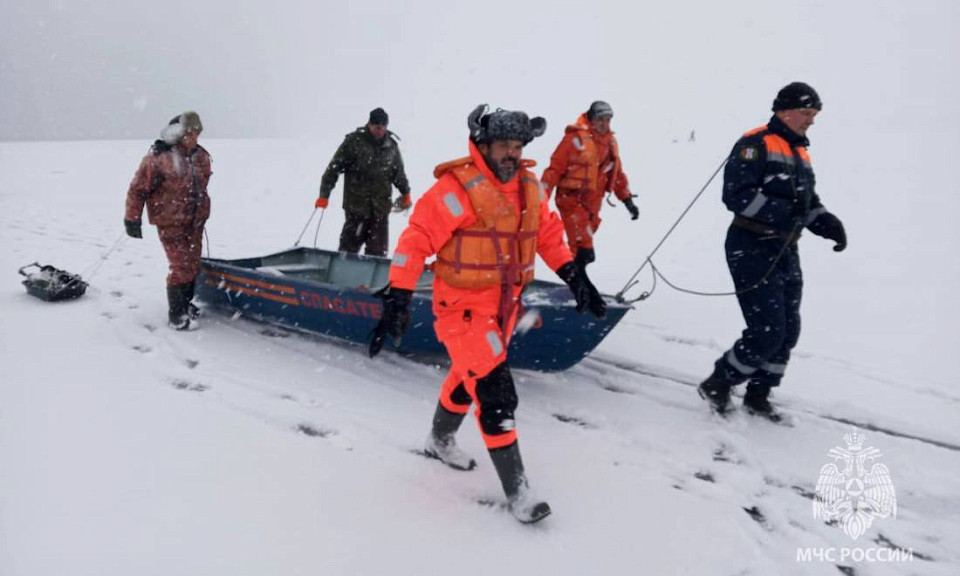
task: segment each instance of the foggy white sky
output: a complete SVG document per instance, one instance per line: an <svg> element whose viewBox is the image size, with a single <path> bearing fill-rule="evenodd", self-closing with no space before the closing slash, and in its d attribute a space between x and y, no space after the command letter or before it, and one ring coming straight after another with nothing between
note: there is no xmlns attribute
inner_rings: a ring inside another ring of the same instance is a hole
<svg viewBox="0 0 960 576"><path fill-rule="evenodd" d="M462 125L467 112L479 101L547 116L553 130L572 120L594 98L611 100L619 118L648 129L687 131L700 120L730 113L739 131L744 110L767 110L775 88L799 78L818 87L830 111L854 111L858 103L830 97L851 81L862 86L864 97L917 99L917 114L942 114L956 126L959 90L954 75L923 76L910 65L913 60L952 59L958 52L954 33L960 23L960 3L949 0L862 2L864 9L855 21L833 14L830 2L812 0L803 8L766 1L642 3L603 1L565 5L545 0L462 5L439 1L293 2L169 0L162 2L127 1L2 0L0 24L0 140L152 138L168 119L188 107L200 111L209 137L309 136L332 131L339 135L364 122L370 108L384 106L401 136L417 135L418 125ZM874 35L876 21L901 21L905 33L899 37ZM827 71L824 62L846 62L844 76Z"/></svg>

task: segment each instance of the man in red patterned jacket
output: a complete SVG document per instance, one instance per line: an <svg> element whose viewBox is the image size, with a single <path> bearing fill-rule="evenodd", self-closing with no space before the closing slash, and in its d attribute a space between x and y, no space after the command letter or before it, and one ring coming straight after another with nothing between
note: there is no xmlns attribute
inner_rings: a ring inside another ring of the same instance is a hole
<svg viewBox="0 0 960 576"><path fill-rule="evenodd" d="M169 262L170 271L167 277L167 290L170 326L178 330L189 329L200 311L191 303L194 293L194 282L200 268L203 228L210 214L210 199L207 193L207 187L211 174L211 156L196 142L203 127L197 112L187 111L171 120L141 162L127 193L124 224L128 235L134 238L142 238L141 212L146 204L149 222L156 226Z"/></svg>

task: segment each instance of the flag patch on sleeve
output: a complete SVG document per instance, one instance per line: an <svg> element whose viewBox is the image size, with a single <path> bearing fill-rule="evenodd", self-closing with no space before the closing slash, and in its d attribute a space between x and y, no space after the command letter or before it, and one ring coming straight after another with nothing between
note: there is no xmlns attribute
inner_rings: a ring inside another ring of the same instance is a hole
<svg viewBox="0 0 960 576"><path fill-rule="evenodd" d="M747 161L752 161L756 160L759 156L758 149L753 146L746 146L741 149L740 154L740 159Z"/></svg>

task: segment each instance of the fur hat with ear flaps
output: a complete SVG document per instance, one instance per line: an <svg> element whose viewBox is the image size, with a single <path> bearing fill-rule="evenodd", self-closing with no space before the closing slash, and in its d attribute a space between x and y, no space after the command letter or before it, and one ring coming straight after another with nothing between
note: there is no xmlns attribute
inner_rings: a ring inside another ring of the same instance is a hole
<svg viewBox="0 0 960 576"><path fill-rule="evenodd" d="M161 140L171 146L178 144L187 132L198 134L202 133L203 127L199 115L193 111L186 111L172 119L168 124L161 132Z"/></svg>
<svg viewBox="0 0 960 576"><path fill-rule="evenodd" d="M470 138L475 144L488 143L498 140L518 140L527 146L534 138L544 135L546 128L546 120L541 117L535 117L531 119L523 111L511 111L499 109L491 113L486 113L489 108L487 104L481 104L474 109L468 117L468 126L470 130Z"/></svg>

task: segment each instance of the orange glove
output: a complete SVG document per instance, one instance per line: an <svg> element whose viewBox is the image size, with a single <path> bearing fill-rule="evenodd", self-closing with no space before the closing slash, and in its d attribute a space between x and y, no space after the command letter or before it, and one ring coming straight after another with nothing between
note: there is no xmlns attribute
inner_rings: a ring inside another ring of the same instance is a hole
<svg viewBox="0 0 960 576"><path fill-rule="evenodd" d="M322 208L324 209L328 207L329 203L329 199L327 198L318 198L315 203L315 208Z"/></svg>
<svg viewBox="0 0 960 576"><path fill-rule="evenodd" d="M394 201L393 206L393 212L401 212L410 208L412 203L409 192L408 194L402 194Z"/></svg>

